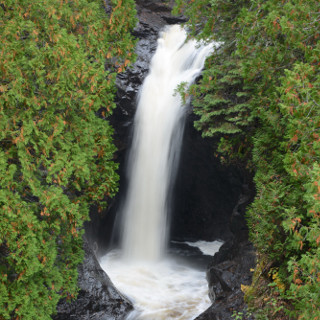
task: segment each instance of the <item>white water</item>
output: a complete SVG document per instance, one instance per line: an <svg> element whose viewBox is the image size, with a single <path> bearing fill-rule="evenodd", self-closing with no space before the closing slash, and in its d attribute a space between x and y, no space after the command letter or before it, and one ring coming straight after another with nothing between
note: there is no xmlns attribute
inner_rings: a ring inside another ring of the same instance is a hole
<svg viewBox="0 0 320 320"><path fill-rule="evenodd" d="M198 247L203 254L212 256L217 252L218 252L220 248L223 243L224 242L215 240L217 241L210 242L199 240L200 241L192 242L184 242L190 246L197 247Z"/></svg>
<svg viewBox="0 0 320 320"><path fill-rule="evenodd" d="M208 295L208 287L204 272L181 264L172 259L163 259L157 262L135 261L128 263L121 259L121 252L117 251L112 251L101 259L101 267L107 272L115 286L133 302L135 311L130 314L127 320L192 320L211 305Z"/></svg>
<svg viewBox="0 0 320 320"><path fill-rule="evenodd" d="M135 120L133 141L129 159L128 177L129 181L128 193L122 209L123 219L123 238L121 251L113 251L101 259L101 266L110 276L115 285L135 303L136 312L132 313L129 319L144 319L148 320L171 319L191 319L206 309L210 304L207 294L207 284L204 273L185 266L180 265L175 261L165 258L167 207L168 194L178 162L183 131L185 110L179 94L175 94L176 87L183 82L188 86L200 73L203 67L206 56L212 51L213 45L203 45L199 46L193 41L186 42L186 32L179 26L172 26L164 31L158 41L158 46L156 52L151 61L150 72L143 84L140 94Z"/></svg>
<svg viewBox="0 0 320 320"><path fill-rule="evenodd" d="M123 210L123 248L124 256L130 259L142 259L153 261L160 259L163 255L166 242L166 232L167 198L171 180L174 175L179 158L180 148L184 124L185 107L183 108L180 95L174 93L180 83L191 83L201 71L206 57L211 50L212 46L202 46L197 49L194 41L185 42L187 34L180 26L176 25L167 29L158 40L158 46L156 52L151 61L150 72L143 84L140 94L137 111L135 117L134 137L129 160L129 186Z"/></svg>
<svg viewBox="0 0 320 320"><path fill-rule="evenodd" d="M183 265L171 258L165 258L158 262L134 261L129 262L123 259L120 250L113 250L101 259L101 266L108 274L117 288L128 297L134 303L135 311L130 314L127 320L189 320L193 319L208 308L211 304L208 295L208 290L207 281L205 277L205 272ZM197 242L188 242L189 245L197 247L208 255L214 255L219 249L223 242L216 241L212 242L199 241Z"/></svg>

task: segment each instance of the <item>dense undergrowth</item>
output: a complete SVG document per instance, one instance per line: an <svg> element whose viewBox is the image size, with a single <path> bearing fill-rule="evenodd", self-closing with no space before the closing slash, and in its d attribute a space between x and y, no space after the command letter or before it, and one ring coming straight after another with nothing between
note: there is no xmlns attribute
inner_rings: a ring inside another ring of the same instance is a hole
<svg viewBox="0 0 320 320"><path fill-rule="evenodd" d="M89 0L6 0L0 2L0 208L0 319L50 319L55 310L58 300L64 297L73 298L77 293L77 266L83 260L82 238L83 222L88 219L89 206L94 203L98 206L105 206L108 198L114 195L117 190L117 164L113 162L114 146L112 140L112 128L106 120L114 108L115 78L134 58L134 41L130 33L136 22L134 0L111 1Z"/></svg>
<svg viewBox="0 0 320 320"><path fill-rule="evenodd" d="M200 39L213 40L221 42L220 48L209 58L201 81L189 90L194 97L194 112L199 116L194 126L201 131L204 137L220 136L220 143L218 153L222 161L233 161L255 174L256 197L248 210L247 218L251 239L257 249L258 259L252 286L245 289L248 304L257 319L320 319L320 118L320 3L316 0L240 0L176 0L175 14L183 13L190 18L188 25L193 35Z"/></svg>

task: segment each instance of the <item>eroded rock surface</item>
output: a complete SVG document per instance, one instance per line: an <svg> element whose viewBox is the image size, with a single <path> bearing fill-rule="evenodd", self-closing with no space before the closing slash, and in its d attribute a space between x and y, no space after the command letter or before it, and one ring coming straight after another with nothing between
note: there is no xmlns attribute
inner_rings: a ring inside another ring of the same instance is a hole
<svg viewBox="0 0 320 320"><path fill-rule="evenodd" d="M52 319L57 320L122 320L133 308L131 302L115 288L107 274L102 270L93 250L89 245L87 241L84 242L85 255L85 259L83 264L79 266L79 277L78 284L80 289L77 300L70 303L65 300L61 300L58 305L57 310L58 314Z"/></svg>
<svg viewBox="0 0 320 320"><path fill-rule="evenodd" d="M207 278L209 290L209 296L212 302L212 306L208 308L205 312L198 316L195 320L233 320L232 315L236 312L243 311L246 307L244 300L244 294L241 289L241 285L250 285L252 280L252 270L255 266L256 260L256 255L253 246L248 240L248 231L244 217L244 212L245 208L252 199L252 192L246 184L233 211L230 221L230 228L233 233L233 237L224 243L217 254L213 258L207 269Z"/></svg>
<svg viewBox="0 0 320 320"><path fill-rule="evenodd" d="M196 318L196 320L230 320L234 319L232 316L235 311L242 311L245 307L244 299L243 298L244 294L241 290L241 285L247 285L251 284L252 274L249 270L255 266L255 252L252 246L249 242L242 242L241 244L235 243L232 244L231 248L222 248L222 252L225 251L222 255L226 254L227 256L223 257L218 254L207 270L207 276L209 288L209 295L213 303L207 310ZM221 262L218 261L221 259L228 259Z"/></svg>

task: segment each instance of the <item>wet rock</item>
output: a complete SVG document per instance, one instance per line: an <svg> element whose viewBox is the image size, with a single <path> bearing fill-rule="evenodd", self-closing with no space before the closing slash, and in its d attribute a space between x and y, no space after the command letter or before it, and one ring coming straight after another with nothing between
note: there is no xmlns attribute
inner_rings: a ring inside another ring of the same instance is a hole
<svg viewBox="0 0 320 320"><path fill-rule="evenodd" d="M251 270L255 267L256 261L256 255L253 246L248 239L248 230L245 219L245 212L246 208L253 198L254 194L253 188L246 184L243 184L238 199L230 217L229 226L233 236L221 246L219 251L213 258L208 266L206 275L208 283L209 292L209 296L212 302L212 306L208 308L205 312L198 316L195 320L233 320L232 315L236 312L245 310L246 306L244 300L244 294L241 289L241 285L250 285L252 280L252 274Z"/></svg>
<svg viewBox="0 0 320 320"><path fill-rule="evenodd" d="M254 196L254 192L253 188L250 188L248 184L244 184L243 183L241 192L238 199L237 203L232 212L230 223L230 228L232 232L240 242L246 239L248 233L248 229L245 217L245 212L248 205L252 200Z"/></svg>
<svg viewBox="0 0 320 320"><path fill-rule="evenodd" d="M203 254L199 248L194 246L191 246L184 242L179 242L174 241L170 242L168 253L177 260L181 262L181 264L187 265L196 269L205 271L212 258L212 256L207 255Z"/></svg>
<svg viewBox="0 0 320 320"><path fill-rule="evenodd" d="M116 99L117 108L110 120L115 130L115 142L119 148L120 152L128 147L128 143L130 140L130 132L136 107L137 96L142 83L149 70L150 61L156 49L159 33L166 25L180 23L187 20L182 17L173 17L171 13L173 1L166 1L136 0L138 17L139 21L132 34L138 39L136 49L137 59L135 63L123 73L118 75L116 83L118 89Z"/></svg>
<svg viewBox="0 0 320 320"><path fill-rule="evenodd" d="M186 125L184 135L179 167L174 190L173 205L171 216L171 236L177 240L182 239L195 240L200 239L210 241L218 239L226 241L232 237L232 233L230 229L230 221L233 210L238 201L239 195L241 191L243 182L241 175L236 168L222 166L219 160L214 156L214 152L217 142L213 139L205 139L201 137L201 133L196 130L193 124L196 116L189 114L186 120Z"/></svg>
<svg viewBox="0 0 320 320"><path fill-rule="evenodd" d="M224 297L228 294L234 289L234 285L235 275L227 270L223 270L219 268L213 267L211 267L211 268L207 270L207 279L209 286L209 296L212 302L214 303L215 301L220 299Z"/></svg>
<svg viewBox="0 0 320 320"><path fill-rule="evenodd" d="M243 297L244 295L241 289L241 285L250 285L252 278L252 274L250 270L255 267L255 252L251 243L247 240L240 241L236 237L233 240L226 243L214 257L207 270L207 276L209 291L209 296L213 304L203 313L196 318L196 320L210 320L214 319L219 320L232 320L232 314L236 311L240 311L246 308Z"/></svg>
<svg viewBox="0 0 320 320"><path fill-rule="evenodd" d="M131 302L115 288L111 281L104 271L101 268L93 250L89 245L87 241L84 242L85 256L84 263L79 268L79 278L78 283L80 290L77 299L71 303L64 300L60 301L57 308L57 315L52 318L55 320L119 320L124 319L127 314L133 309Z"/></svg>

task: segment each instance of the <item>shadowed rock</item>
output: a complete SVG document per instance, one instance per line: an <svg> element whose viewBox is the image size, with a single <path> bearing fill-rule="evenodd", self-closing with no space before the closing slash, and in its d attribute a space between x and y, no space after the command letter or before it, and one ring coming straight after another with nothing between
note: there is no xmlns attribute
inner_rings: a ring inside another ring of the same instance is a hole
<svg viewBox="0 0 320 320"><path fill-rule="evenodd" d="M55 320L118 320L124 319L127 314L133 309L131 302L115 288L113 284L105 272L101 268L93 251L86 240L84 242L85 256L84 263L79 266L79 278L78 283L80 291L76 300L70 303L65 300L61 300L58 305L57 310L58 314L52 318Z"/></svg>

